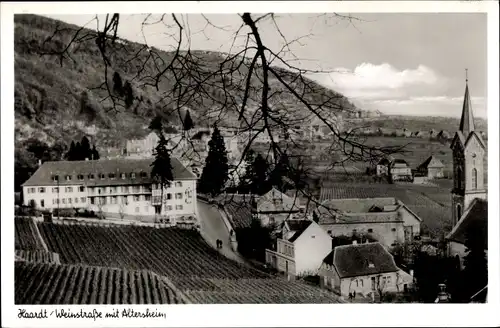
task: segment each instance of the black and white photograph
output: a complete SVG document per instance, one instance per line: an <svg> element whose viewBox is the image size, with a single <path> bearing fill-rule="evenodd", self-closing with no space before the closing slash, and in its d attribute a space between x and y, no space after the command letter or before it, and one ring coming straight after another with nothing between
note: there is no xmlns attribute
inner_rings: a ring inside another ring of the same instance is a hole
<svg viewBox="0 0 500 328"><path fill-rule="evenodd" d="M497 166L488 172L489 155L498 160L498 122L492 122L491 96L488 35L491 16L487 11L435 12L364 12L332 11L305 12L285 11L294 4L247 6L236 12L169 12L168 2L158 2L156 10L136 2L135 12L122 11L118 2L111 11L84 12L48 10L15 12L12 17L13 58L2 58L2 72L7 64L14 68L9 90L2 87L2 97L14 97L2 114L12 116L13 147L4 152L4 132L2 136L2 163L11 161L2 192L12 194L8 204L14 210L6 214L2 205L2 254L13 266L12 281L6 282L2 272L2 286L12 285L15 310L24 306L149 306L149 311L160 311L163 305L340 304L488 304L498 293L498 281L492 285L488 253L488 185L493 189L493 204L498 200ZM14 254L5 253L6 234ZM492 216L498 219L498 204L494 205Z"/></svg>

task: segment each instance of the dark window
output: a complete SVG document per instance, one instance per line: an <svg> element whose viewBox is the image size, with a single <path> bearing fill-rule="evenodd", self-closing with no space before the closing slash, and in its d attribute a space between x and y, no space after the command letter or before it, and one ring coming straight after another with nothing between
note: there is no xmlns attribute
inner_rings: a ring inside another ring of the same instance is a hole
<svg viewBox="0 0 500 328"><path fill-rule="evenodd" d="M140 178L147 178L147 173L145 172L141 172L140 176L142 177Z"/></svg>
<svg viewBox="0 0 500 328"><path fill-rule="evenodd" d="M113 173L109 173L108 176L110 179L114 179L115 178L115 174Z"/></svg>
<svg viewBox="0 0 500 328"><path fill-rule="evenodd" d="M80 174L79 176L78 174L78 179L81 180L85 179L84 178L84 176Z"/></svg>
<svg viewBox="0 0 500 328"><path fill-rule="evenodd" d="M374 230L370 228L369 230L368 228L368 233L372 233L373 231Z"/></svg>
<svg viewBox="0 0 500 328"><path fill-rule="evenodd" d="M53 177L52 175L52 180L55 181L59 181L59 176L58 175L54 175Z"/></svg>
<svg viewBox="0 0 500 328"><path fill-rule="evenodd" d="M105 174L102 173L98 176L100 176L100 179L105 179Z"/></svg>
<svg viewBox="0 0 500 328"><path fill-rule="evenodd" d="M88 177L91 181L92 180L95 178L94 174L89 174Z"/></svg>
<svg viewBox="0 0 500 328"><path fill-rule="evenodd" d="M390 229L394 232L396 231L396 228L394 228Z"/></svg>
<svg viewBox="0 0 500 328"><path fill-rule="evenodd" d="M473 168L475 169L472 169L472 189L477 189L477 169Z"/></svg>

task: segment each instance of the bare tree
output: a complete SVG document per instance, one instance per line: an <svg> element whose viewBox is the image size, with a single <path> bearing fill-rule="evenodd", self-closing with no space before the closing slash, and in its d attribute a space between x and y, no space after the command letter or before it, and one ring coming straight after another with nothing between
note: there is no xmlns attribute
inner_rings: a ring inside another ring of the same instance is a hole
<svg viewBox="0 0 500 328"><path fill-rule="evenodd" d="M329 131L331 142L321 153L331 159L328 170L350 162L361 161L373 164L386 155L403 151L404 147L385 147L368 145L356 132L360 127L343 132L340 123L343 115L356 109L342 95L319 86L308 77L312 74L331 73L326 70L313 70L300 68L292 64L298 59L292 51L293 45L300 42L309 35L289 41L281 30L277 14L269 13L261 15L247 13L239 14L240 24L234 35L229 53L217 55L217 64L204 62L202 52L190 49L192 32L187 19L178 14L164 14L157 18L147 14L142 23L143 46L133 53L129 53L124 44L117 42L117 33L120 22L120 14L107 14L103 26L96 14L97 31L80 28L73 32L73 37L57 50L41 50L41 55L58 56L61 65L68 61L73 61L72 52L78 46L95 44L102 59L102 84L90 88L105 94L101 102L110 112L120 112L130 105L115 92L110 82L114 73L133 62L136 68L129 72L130 85L137 90L152 90L161 96L155 106L168 115L176 116L182 121L184 108L196 108L199 122L205 121L236 129L244 143L240 160L231 167L235 171L243 162L246 155L255 145L258 138L264 136L269 140L263 151L269 161L276 165L283 153L294 156L288 167L295 189L313 202L317 202L311 187L303 181L322 175L315 171L309 147L311 142L304 142L298 135L302 127L313 120L319 120ZM149 45L143 28L152 25L163 25L166 39L176 41L171 52L164 53ZM275 45L266 44L261 35L261 30L272 29L282 37L281 49L273 49ZM187 145L195 149L193 142L186 131L181 131L181 141L168 150L174 154ZM325 14L316 17L325 21L342 20L353 24L359 19L341 14ZM203 15L207 28L225 29ZM58 27L44 44L48 44L62 32ZM233 201L232 197L226 197L225 202ZM236 43L243 43L242 47L236 47ZM230 121L229 116L238 118Z"/></svg>

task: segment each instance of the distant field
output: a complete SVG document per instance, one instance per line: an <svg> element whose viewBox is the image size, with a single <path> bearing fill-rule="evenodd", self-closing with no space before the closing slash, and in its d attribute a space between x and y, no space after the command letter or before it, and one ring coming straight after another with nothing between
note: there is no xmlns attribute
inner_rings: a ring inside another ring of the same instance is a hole
<svg viewBox="0 0 500 328"><path fill-rule="evenodd" d="M419 216L422 220L422 234L428 234L433 237L441 237L443 233L450 232L452 227L451 216L451 198L450 189L445 187L440 187L422 186L410 184L406 185L382 184L346 184L336 183L328 187L322 188L320 194L320 201L331 199L360 198L393 197L400 200Z"/></svg>
<svg viewBox="0 0 500 328"><path fill-rule="evenodd" d="M347 120L345 124L347 128L356 127L367 126L375 128L396 129L403 129L405 128L413 132L416 131L429 131L433 129L437 131L445 130L453 134L459 126L460 118L440 117L425 117L411 116L389 115L377 118L358 120ZM475 120L476 130L481 131L487 131L487 121L484 119L476 118Z"/></svg>

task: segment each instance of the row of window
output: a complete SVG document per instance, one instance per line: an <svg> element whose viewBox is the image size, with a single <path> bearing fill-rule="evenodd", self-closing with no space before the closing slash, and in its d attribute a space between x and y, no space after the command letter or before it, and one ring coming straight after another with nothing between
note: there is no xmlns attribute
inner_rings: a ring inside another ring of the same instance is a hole
<svg viewBox="0 0 500 328"><path fill-rule="evenodd" d="M115 179L117 178L117 174L113 173L103 174L105 173L99 173L101 174L97 174L97 177L102 180L107 178L111 179ZM131 179L135 179L138 175L135 173L122 173L118 176L122 179L126 179L127 177ZM86 175L89 180L92 180L96 179L96 175L92 173L91 173L87 175ZM85 175L81 174L76 175L77 180L82 181L85 179ZM60 181L59 175L53 175L51 180L55 182ZM72 175L65 175L64 177L65 181L72 181L73 177ZM145 172L140 172L139 175L142 178L147 178L148 174Z"/></svg>
<svg viewBox="0 0 500 328"><path fill-rule="evenodd" d="M119 186L117 187L109 187L109 193L120 192L141 192L141 186ZM37 193L37 188L31 187L26 190L30 194ZM38 187L38 194L39 193L46 193L48 188L44 187ZM73 192L74 187L64 187L64 192ZM60 191L59 187L54 187L51 189L52 193L59 193ZM101 194L105 192L105 188L97 188L97 194ZM78 189L79 192L85 192L85 186L79 186ZM182 187L182 182L179 181L174 183L176 187ZM148 191L152 191L151 187L147 186L145 190ZM96 192L94 187L94 191L90 190L92 192ZM159 184L158 187L159 189Z"/></svg>
<svg viewBox="0 0 500 328"><path fill-rule="evenodd" d="M152 196L148 195L135 195L133 196L115 196L109 197L109 204L123 204L128 205L131 198L134 202L145 201L150 201ZM90 203L94 205L95 204L99 204L104 205L108 204L107 197L90 197Z"/></svg>
<svg viewBox="0 0 500 328"><path fill-rule="evenodd" d="M170 200L172 199L172 195L171 193L167 193L163 195L163 200ZM155 203L159 203L161 200L161 196L153 196L153 202ZM175 199L183 199L183 194L181 193L175 193ZM189 193L187 193L189 198L190 196L191 198L191 194Z"/></svg>
<svg viewBox="0 0 500 328"><path fill-rule="evenodd" d="M175 187L182 187L183 185L181 181L176 181L174 184ZM153 184L153 189L161 189L161 188L160 184Z"/></svg>
<svg viewBox="0 0 500 328"><path fill-rule="evenodd" d="M46 193L47 190L48 192L48 188L42 187L38 187L38 193ZM37 192L37 189L33 187L31 187L27 189L27 192L31 194ZM60 191L59 187L54 187L50 189L52 193L59 193ZM73 192L74 188L72 187L64 187L64 192L69 192L67 193ZM85 187L83 186L79 186L76 190L79 192L85 192Z"/></svg>
<svg viewBox="0 0 500 328"><path fill-rule="evenodd" d="M135 192L137 193L142 191L147 192L151 192L152 190L149 186L145 186L141 189L141 186L118 186L116 187L107 187L109 188L104 187L100 188L100 187L89 188L89 190L90 194L94 194L96 193L100 195L106 193L106 189L108 189L110 194L112 194L116 192L118 193L122 192L125 193L129 192L130 193Z"/></svg>
<svg viewBox="0 0 500 328"><path fill-rule="evenodd" d="M372 228L368 228L370 229L367 229L368 234L369 233L373 233L373 229ZM352 232L353 236L354 235L358 232L357 229L353 229ZM332 235L332 230L328 230L327 233L330 235ZM392 232L396 232L396 228L392 228L391 230Z"/></svg>
<svg viewBox="0 0 500 328"><path fill-rule="evenodd" d="M74 199L72 198L62 198L61 201L62 204L84 204L87 202L86 197L79 197L81 198L75 197ZM52 204L59 204L60 199L53 199L52 202ZM41 206L44 207L43 204L44 204L44 200L41 200Z"/></svg>

